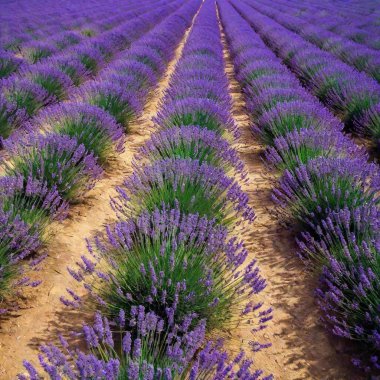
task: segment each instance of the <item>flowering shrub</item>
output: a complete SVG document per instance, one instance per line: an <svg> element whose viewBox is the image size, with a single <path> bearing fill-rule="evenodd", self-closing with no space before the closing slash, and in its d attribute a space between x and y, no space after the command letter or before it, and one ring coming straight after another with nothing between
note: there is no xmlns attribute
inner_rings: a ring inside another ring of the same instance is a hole
<svg viewBox="0 0 380 380"><path fill-rule="evenodd" d="M26 178L31 177L45 183L49 189L56 189L62 198L69 201L74 201L88 190L92 188L97 178L102 174L102 170L98 165L93 155L87 152L83 144L78 144L76 139L52 133L44 135L32 135L28 136L25 142L10 142L8 147L11 149L12 155L6 163L5 171L9 175L22 175Z"/></svg>
<svg viewBox="0 0 380 380"><path fill-rule="evenodd" d="M121 152L123 149L124 137L122 127L116 123L114 119L100 108L83 103L66 103L50 107L44 110L35 118L32 121L33 129L37 126L48 131L53 131L59 134L71 137L76 139L78 144L83 144L87 151L91 153L97 158L99 163L104 165L113 153Z"/></svg>
<svg viewBox="0 0 380 380"><path fill-rule="evenodd" d="M173 207L177 202L181 211L188 213L194 213L216 219L219 223L230 224L240 215L246 220L254 221L254 213L248 204L248 195L241 190L239 185L233 178L227 177L222 169L191 159L171 159L156 160L152 165L141 167L136 166L133 174L125 180L123 188L118 188L119 197L112 202L117 212L126 216L139 214L145 210L152 211L163 204Z"/></svg>

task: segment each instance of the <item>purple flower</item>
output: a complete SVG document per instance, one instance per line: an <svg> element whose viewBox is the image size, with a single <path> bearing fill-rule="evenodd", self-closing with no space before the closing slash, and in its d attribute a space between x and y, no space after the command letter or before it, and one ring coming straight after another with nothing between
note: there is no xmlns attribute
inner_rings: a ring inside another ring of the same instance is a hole
<svg viewBox="0 0 380 380"><path fill-rule="evenodd" d="M78 143L76 139L51 133L46 135L42 135L30 134L23 142L15 141L7 141L7 148L12 152L12 156L7 163L6 172L10 175L23 175L30 176L46 184L48 188L57 190L59 195L64 199L72 199L79 196L93 187L94 183L100 176L102 171L92 154L88 154L84 146Z"/></svg>
<svg viewBox="0 0 380 380"><path fill-rule="evenodd" d="M306 129L312 127L315 129L323 130L327 129L336 130L341 130L342 126L326 109L322 108L317 104L297 100L299 101L290 101L283 103L281 102L273 106L270 110L263 113L257 121L257 125L252 129L255 134L259 135L262 140L268 144L272 144L274 139L294 130Z"/></svg>
<svg viewBox="0 0 380 380"><path fill-rule="evenodd" d="M93 153L98 159L101 164L104 164L112 152L119 153L123 151L124 139L123 130L108 113L104 111L100 108L82 103L65 103L44 109L32 122L31 130L37 128L55 132L63 135L67 135L77 140L78 144L83 144L88 152Z"/></svg>
<svg viewBox="0 0 380 380"><path fill-rule="evenodd" d="M72 82L75 86L79 86L89 75L89 72L85 65L82 63L79 57L74 57L70 55L66 56L51 57L47 59L47 63L59 69L68 76L69 76Z"/></svg>
<svg viewBox="0 0 380 380"><path fill-rule="evenodd" d="M16 122L15 127L19 126L24 121L35 114L40 108L49 103L54 99L42 86L28 79L19 79L16 76L2 81L1 86L0 85L3 98L9 105L4 104L2 112L7 111L4 116L8 119L8 123L11 121Z"/></svg>
<svg viewBox="0 0 380 380"><path fill-rule="evenodd" d="M73 84L69 76L53 65L48 63L42 65L34 66L23 72L20 74L28 78L33 82L37 84L44 88L51 98L50 102L62 100L66 98L70 89L72 88Z"/></svg>
<svg viewBox="0 0 380 380"><path fill-rule="evenodd" d="M89 82L80 88L74 98L78 98L82 101L101 108L108 112L112 116L114 117L117 122L127 127L131 118L140 112L142 107L139 100L133 92L130 92L122 88L119 84L104 82L97 82Z"/></svg>
<svg viewBox="0 0 380 380"><path fill-rule="evenodd" d="M23 60L19 58L18 58L13 54L6 51L0 50L0 78L5 78L9 76L20 69L24 64Z"/></svg>
<svg viewBox="0 0 380 380"><path fill-rule="evenodd" d="M36 41L32 41L29 43L24 45L22 49L22 54L29 62L33 64L41 60L42 59L50 56L56 52L56 48L52 45L46 42Z"/></svg>
<svg viewBox="0 0 380 380"><path fill-rule="evenodd" d="M279 204L284 215L291 215L304 225L323 218L331 211L337 211L346 207L350 209L366 204L376 203L376 193L378 189L377 179L380 173L374 164L367 164L365 159L335 158L321 158L312 159L305 165L300 165L293 173L286 170L273 194L274 200Z"/></svg>
<svg viewBox="0 0 380 380"><path fill-rule="evenodd" d="M173 207L178 200L181 211L193 213L197 212L201 215L207 215L222 221L228 216L229 220L237 213L241 213L242 217L249 221L254 221L254 213L248 204L248 196L241 189L237 182L225 175L223 169L219 169L205 163L201 164L198 160L184 159L164 159L155 162L151 165L141 168L135 165L134 173L123 183L126 191L122 190L118 199L113 200L114 208L120 212L128 215L132 212L148 209L152 211L163 203L167 204Z"/></svg>
<svg viewBox="0 0 380 380"><path fill-rule="evenodd" d="M101 74L103 76L108 79L111 74L111 70L120 75L124 75L128 78L134 78L133 82L136 81L140 84L141 89L148 87L149 88L154 85L157 81L157 77L153 70L153 69L141 62L136 61L132 60L121 60L116 62L110 66L110 69Z"/></svg>
<svg viewBox="0 0 380 380"><path fill-rule="evenodd" d="M352 140L345 136L340 131L334 130L317 130L312 127L311 128L292 131L283 136L277 137L273 142L273 146L268 147L265 152L265 160L270 167L274 167L281 170L287 169L293 171L298 165L305 164L310 160L320 157L350 157L355 158L362 157L364 161L367 156L366 150L357 146Z"/></svg>
<svg viewBox="0 0 380 380"><path fill-rule="evenodd" d="M173 128L157 132L141 147L138 155L138 159L148 159L151 161L172 157L174 154L176 157L198 159L201 163L205 162L212 165L224 168L227 173L230 168L234 168L244 179L245 175L244 164L239 158L235 149L231 148L227 141L223 139L214 132L206 129L195 126L183 126L179 128Z"/></svg>
<svg viewBox="0 0 380 380"><path fill-rule="evenodd" d="M176 100L165 106L165 108L159 112L154 120L161 128L169 128L174 126L195 125L212 130L222 135L227 131L233 134L236 139L239 135L238 130L229 113L221 106L210 99L186 98L188 99Z"/></svg>

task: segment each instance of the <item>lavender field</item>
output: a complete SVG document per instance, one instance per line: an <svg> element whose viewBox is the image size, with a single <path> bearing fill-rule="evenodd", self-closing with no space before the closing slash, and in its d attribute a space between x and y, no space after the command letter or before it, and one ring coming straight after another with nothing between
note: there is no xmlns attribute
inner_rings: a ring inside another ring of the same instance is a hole
<svg viewBox="0 0 380 380"><path fill-rule="evenodd" d="M376 0L128 0L44 0L0 0L0 380L221 380L380 379L380 2Z"/></svg>

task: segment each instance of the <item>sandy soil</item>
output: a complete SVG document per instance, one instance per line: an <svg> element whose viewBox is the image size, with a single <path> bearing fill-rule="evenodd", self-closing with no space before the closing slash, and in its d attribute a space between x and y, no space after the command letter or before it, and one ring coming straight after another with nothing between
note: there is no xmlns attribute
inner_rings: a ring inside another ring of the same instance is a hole
<svg viewBox="0 0 380 380"><path fill-rule="evenodd" d="M276 379L292 380L309 379L327 380L350 379L360 379L359 375L352 368L343 342L329 335L320 323L318 309L313 297L316 281L310 273L306 273L302 264L295 254L296 249L292 232L284 228L271 214L273 203L270 198L272 185L271 180L265 171L265 167L260 157L263 147L255 140L250 131L250 121L244 106L245 102L240 86L234 77L232 64L226 46L225 36L223 34L224 52L226 63L226 70L230 83L230 89L233 99L233 115L242 133L240 140L235 146L246 166L249 174L249 184L243 187L249 196L250 204L256 213L257 219L243 234L251 258L256 258L262 274L266 278L268 285L260 296L265 305L274 307L273 320L268 323L268 328L254 335L249 325L242 325L230 334L238 338L240 343L232 342L231 346L234 351L241 344L249 352L248 340L266 343L271 342L272 346L252 356L255 361L255 366L263 370L265 374L272 373Z"/></svg>
<svg viewBox="0 0 380 380"><path fill-rule="evenodd" d="M148 101L141 118L130 125L130 131L127 136L124 153L111 162L104 177L88 195L84 203L71 208L69 218L62 223L55 226L53 235L47 245L46 249L48 256L39 275L43 279L43 283L37 288L24 294L21 301L22 305L21 309L0 320L0 380L14 379L19 372L23 371L22 360L26 359L37 365L38 346L45 343L57 341L57 334L67 334L71 331L77 331L84 321L90 317L81 312L69 311L59 300L60 296L66 293L66 288L72 289L79 295L83 293L80 285L73 280L67 272L66 267L74 267L80 256L86 253L85 237L90 237L107 223L114 219L114 213L109 204L109 199L116 194L115 186L120 185L125 177L132 172L131 163L133 156L149 137L153 126L151 119L156 114L160 100L168 84L176 63L181 54L189 29L175 52L175 58L169 63L167 71Z"/></svg>

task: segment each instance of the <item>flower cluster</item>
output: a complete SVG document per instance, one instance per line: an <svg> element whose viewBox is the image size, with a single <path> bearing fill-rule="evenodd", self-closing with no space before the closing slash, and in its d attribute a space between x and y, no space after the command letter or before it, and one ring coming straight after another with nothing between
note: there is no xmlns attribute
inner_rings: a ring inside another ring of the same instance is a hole
<svg viewBox="0 0 380 380"><path fill-rule="evenodd" d="M137 305L143 304L169 322L182 320L188 313L193 313L193 320L206 319L208 330L230 325L236 316L243 315L258 327L265 324L260 310L262 304L253 302L253 295L259 293L265 286L265 281L260 275L254 260L243 269L247 256L243 243L234 238L229 238L227 229L204 217L193 214L185 214L177 208L146 212L135 220L129 220L107 227L106 236L96 238L94 247L90 245L91 257L83 256L77 271L69 270L77 281L82 282L100 309L115 319L121 309L127 311ZM69 291L70 298L62 298L63 302L77 307L84 301Z"/></svg>
<svg viewBox="0 0 380 380"><path fill-rule="evenodd" d="M172 207L178 201L181 211L197 213L216 219L219 223L228 224L236 220L239 214L246 220L254 221L254 213L248 204L248 195L241 190L239 185L233 178L226 176L223 169L205 163L201 163L196 159L168 158L156 161L151 165L142 167L135 165L134 173L124 182L124 186L119 189L120 197L112 202L117 212L126 216L137 215L144 210L152 211L163 203Z"/></svg>
<svg viewBox="0 0 380 380"><path fill-rule="evenodd" d="M100 164L105 164L109 158L113 153L118 153L123 151L125 136L121 127L108 113L97 107L82 103L64 103L59 105L55 105L45 109L37 117L33 119L33 123L30 127L31 130L38 129L47 133L52 131L61 135L66 135L77 140L78 144L83 144L87 151L92 153L97 157Z"/></svg>
<svg viewBox="0 0 380 380"><path fill-rule="evenodd" d="M18 70L23 64L23 60L17 57L16 57L11 53L6 51L0 50L0 78L5 78L9 76Z"/></svg>
<svg viewBox="0 0 380 380"><path fill-rule="evenodd" d="M39 360L41 365L50 378L64 378L88 380L116 380L120 379L137 380L141 379L152 380L193 379L215 380L228 377L233 378L259 380L272 380L272 376L262 377L262 370L251 370L252 361L244 358L244 352L240 352L236 357L232 358L223 350L222 341L209 341L202 347L205 337L205 324L203 320L192 328L192 317L188 316L182 324L175 326L166 325L165 321L152 312L146 312L144 306L140 305L128 314L121 313L115 328L118 332L115 340L110 328L111 322L97 313L92 326L84 325L81 335L85 338L90 353L72 350L64 337L60 336L61 347L50 345L42 346ZM18 380L39 379L37 369L29 361L23 361L29 376L19 374ZM188 360L193 356L197 356L194 364ZM130 326L134 326L136 334L131 333ZM117 342L121 342L121 347L117 348Z"/></svg>
<svg viewBox="0 0 380 380"><path fill-rule="evenodd" d="M148 160L152 162L173 157L182 158L197 159L201 165L204 163L221 168L227 173L233 170L241 175L243 180L246 175L243 163L238 156L236 150L231 147L228 142L213 131L203 128L201 129L196 126L183 126L178 128L166 129L154 133L148 141L141 147L137 156L138 160Z"/></svg>
<svg viewBox="0 0 380 380"><path fill-rule="evenodd" d="M7 145L12 154L5 164L5 170L7 175L22 175L26 178L29 176L40 181L45 182L50 189L56 188L58 192L64 199L73 201L78 198L86 191L92 188L95 182L102 175L102 169L98 165L95 158L91 153L87 152L83 144L78 144L77 140L68 136L51 133L45 135L35 134L28 135L24 141Z"/></svg>

